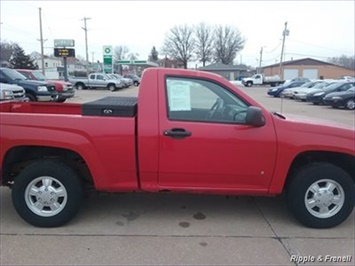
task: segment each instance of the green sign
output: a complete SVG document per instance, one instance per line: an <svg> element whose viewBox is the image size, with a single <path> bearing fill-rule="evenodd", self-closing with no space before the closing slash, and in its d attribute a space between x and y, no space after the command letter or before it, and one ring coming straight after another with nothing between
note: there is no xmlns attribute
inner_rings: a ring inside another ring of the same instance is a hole
<svg viewBox="0 0 355 266"><path fill-rule="evenodd" d="M118 63L121 64L131 64L131 61L129 60L119 60Z"/></svg>
<svg viewBox="0 0 355 266"><path fill-rule="evenodd" d="M112 52L112 46L106 45L107 46L103 46L103 56L104 72L107 73L112 73L113 71L113 62L112 57L113 59Z"/></svg>
<svg viewBox="0 0 355 266"><path fill-rule="evenodd" d="M108 65L112 65L112 57L104 57L103 59L103 63L106 65L107 64Z"/></svg>
<svg viewBox="0 0 355 266"><path fill-rule="evenodd" d="M133 63L136 64L145 64L148 62L145 60L134 60Z"/></svg>

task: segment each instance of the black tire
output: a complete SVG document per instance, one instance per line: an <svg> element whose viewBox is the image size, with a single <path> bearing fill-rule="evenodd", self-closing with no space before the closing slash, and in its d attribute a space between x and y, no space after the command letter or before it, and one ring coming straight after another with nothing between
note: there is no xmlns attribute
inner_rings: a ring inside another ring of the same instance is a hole
<svg viewBox="0 0 355 266"><path fill-rule="evenodd" d="M59 99L55 102L62 103L66 101L66 99Z"/></svg>
<svg viewBox="0 0 355 266"><path fill-rule="evenodd" d="M36 95L35 97L34 95L30 93L26 93L26 97L30 100L28 101L35 102L37 101Z"/></svg>
<svg viewBox="0 0 355 266"><path fill-rule="evenodd" d="M79 90L85 90L86 88L84 84L82 83L79 83L75 84L76 89Z"/></svg>
<svg viewBox="0 0 355 266"><path fill-rule="evenodd" d="M329 163L313 163L303 167L292 176L287 188L287 202L289 208L297 220L308 227L317 228L331 228L345 221L351 213L354 207L354 183L350 175L342 169Z"/></svg>
<svg viewBox="0 0 355 266"><path fill-rule="evenodd" d="M138 81L134 81L133 85L134 83L134 86L137 86L135 87L139 86L139 82Z"/></svg>
<svg viewBox="0 0 355 266"><path fill-rule="evenodd" d="M84 194L83 185L81 181L73 170L67 165L58 161L48 160L41 160L33 163L26 167L15 179L12 194L12 200L15 208L20 216L28 223L40 227L57 227L63 225L71 220L77 213L81 203Z"/></svg>

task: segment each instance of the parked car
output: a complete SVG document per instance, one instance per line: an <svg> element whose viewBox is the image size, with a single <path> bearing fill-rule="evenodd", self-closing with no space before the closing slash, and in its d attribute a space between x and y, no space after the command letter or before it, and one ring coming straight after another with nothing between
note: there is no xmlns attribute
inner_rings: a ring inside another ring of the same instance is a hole
<svg viewBox="0 0 355 266"><path fill-rule="evenodd" d="M141 81L141 78L134 74L128 74L123 76L125 77L123 78L129 78L133 80L134 87L135 86L139 86Z"/></svg>
<svg viewBox="0 0 355 266"><path fill-rule="evenodd" d="M61 226L70 221L78 211L87 190L118 192L140 192L159 193L163 191L188 193L274 196L284 194L289 208L300 222L313 228L330 228L338 225L350 217L354 208L354 173L355 165L354 128L349 125L338 125L332 121L320 123L309 119L270 112L242 91L220 76L202 71L167 68L149 68L144 71L138 97L109 97L81 104L44 104L1 102L0 107L0 128L7 128L1 132L0 145L0 167L1 171L0 186L11 187L13 204L20 217L34 226L49 227Z"/></svg>
<svg viewBox="0 0 355 266"><path fill-rule="evenodd" d="M124 87L127 88L133 85L133 80L129 78L125 78L121 75L117 74L109 74L109 76L113 77L111 78L122 80L124 84Z"/></svg>
<svg viewBox="0 0 355 266"><path fill-rule="evenodd" d="M247 87L250 87L254 85L269 85L272 87L279 86L277 85L284 84L285 80L281 79L281 77L277 75L271 76L265 76L262 74L256 74L251 77L245 78L242 79L242 84Z"/></svg>
<svg viewBox="0 0 355 266"><path fill-rule="evenodd" d="M326 95L330 93L335 92L345 91L351 88L355 85L355 82L337 82L320 91L314 92L307 94L307 101L311 102L316 105L321 104L323 103L323 99Z"/></svg>
<svg viewBox="0 0 355 266"><path fill-rule="evenodd" d="M286 83L278 87L274 88L268 90L267 94L271 96L278 97L280 97L280 95L285 89L298 87L307 82L305 81L291 81L293 82Z"/></svg>
<svg viewBox="0 0 355 266"><path fill-rule="evenodd" d="M44 81L54 85L57 92L58 93L54 101L59 102L64 102L67 100L66 99L74 97L75 93L73 86L70 82L67 82L59 80L51 80L46 77L42 72L38 70L20 69L16 69L16 70L30 80Z"/></svg>
<svg viewBox="0 0 355 266"><path fill-rule="evenodd" d="M334 83L334 82L323 81L325 82L321 83L320 83L311 88L295 88L293 92L293 95L295 99L303 101L306 101L307 97L307 94L310 93L323 90L324 89Z"/></svg>
<svg viewBox="0 0 355 266"><path fill-rule="evenodd" d="M9 100L22 101L26 101L30 100L25 96L25 89L20 86L11 84L1 83L0 84L0 101Z"/></svg>
<svg viewBox="0 0 355 266"><path fill-rule="evenodd" d="M41 81L29 80L23 75L17 71L13 69L7 68L0 68L0 82L8 84L13 84L18 85L24 88L26 93L26 97L28 97L30 101L48 101L46 102L53 101L57 97L57 93L55 89L54 85L47 82Z"/></svg>
<svg viewBox="0 0 355 266"><path fill-rule="evenodd" d="M331 105L333 108L344 107L350 110L354 110L355 108L355 88L353 87L345 91L335 92L327 94L323 99L323 103L327 105Z"/></svg>
<svg viewBox="0 0 355 266"><path fill-rule="evenodd" d="M102 73L92 73L86 78L70 78L69 81L73 84L75 88L79 90L91 88L106 88L110 90L110 91L114 91L118 89L122 89L124 87L124 83L122 80L114 79L106 74Z"/></svg>
<svg viewBox="0 0 355 266"><path fill-rule="evenodd" d="M309 81L311 82L307 82L298 87L292 88L288 88L283 90L281 94L282 97L289 98L294 98L294 92L299 89L308 88L312 88L319 84L321 84L326 83L323 81Z"/></svg>

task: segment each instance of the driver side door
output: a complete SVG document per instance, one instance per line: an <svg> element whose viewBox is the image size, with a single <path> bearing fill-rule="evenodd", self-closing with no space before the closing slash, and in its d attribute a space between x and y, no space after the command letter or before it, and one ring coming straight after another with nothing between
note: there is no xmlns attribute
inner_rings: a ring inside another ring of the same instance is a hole
<svg viewBox="0 0 355 266"><path fill-rule="evenodd" d="M263 127L253 127L245 123L246 110L249 104L239 97L231 90L211 81L193 78L166 77L164 96L160 98L161 110L159 114L159 170L158 183L161 188L190 191L240 191L266 191L272 175L276 153L276 136L271 121L267 121Z"/></svg>

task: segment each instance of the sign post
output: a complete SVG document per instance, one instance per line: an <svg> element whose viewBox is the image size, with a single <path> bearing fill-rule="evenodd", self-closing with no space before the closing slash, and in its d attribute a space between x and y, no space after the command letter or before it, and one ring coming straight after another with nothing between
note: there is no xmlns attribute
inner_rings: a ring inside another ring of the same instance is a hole
<svg viewBox="0 0 355 266"><path fill-rule="evenodd" d="M67 65L67 57L75 57L75 49L71 48L65 48L68 47L74 47L75 45L75 41L72 39L54 39L54 56L57 57L61 57L63 58L64 72L64 80L67 81L68 81Z"/></svg>
<svg viewBox="0 0 355 266"><path fill-rule="evenodd" d="M112 50L112 46L108 45L104 46L103 47L103 58L104 72L107 73L113 73L113 69Z"/></svg>

